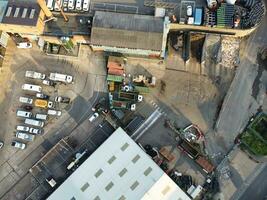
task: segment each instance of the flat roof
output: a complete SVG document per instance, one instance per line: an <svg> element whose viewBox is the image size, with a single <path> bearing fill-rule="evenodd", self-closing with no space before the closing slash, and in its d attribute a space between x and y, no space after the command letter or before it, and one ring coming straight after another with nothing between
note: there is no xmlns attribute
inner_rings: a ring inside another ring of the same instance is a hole
<svg viewBox="0 0 267 200"><path fill-rule="evenodd" d="M79 167L79 168L48 197L48 200L56 200L60 199L65 200L84 200L88 199L97 200L104 200L108 199L117 200L137 200L135 199L152 200L158 199L165 200L190 200L186 193L181 190L163 171L120 127Z"/></svg>
<svg viewBox="0 0 267 200"><path fill-rule="evenodd" d="M41 10L37 2L29 1L8 1L8 4L7 4L3 14L1 23L18 25L33 26L35 26L37 23L39 17L40 11Z"/></svg>
<svg viewBox="0 0 267 200"><path fill-rule="evenodd" d="M162 46L163 31L164 27L163 26L164 22L163 18L158 18L151 16L132 14L127 14L107 12L97 11L96 10L93 22L91 38L91 42L93 45L97 45L117 47L132 48L136 49L153 50L161 50Z"/></svg>
<svg viewBox="0 0 267 200"><path fill-rule="evenodd" d="M69 15L67 16L69 20L68 22L65 22L63 17L60 15L53 15L58 19L54 21L53 20L46 22L43 35L60 36L65 36L84 35L90 35L90 31L92 19L92 17L81 15L73 15L75 16Z"/></svg>

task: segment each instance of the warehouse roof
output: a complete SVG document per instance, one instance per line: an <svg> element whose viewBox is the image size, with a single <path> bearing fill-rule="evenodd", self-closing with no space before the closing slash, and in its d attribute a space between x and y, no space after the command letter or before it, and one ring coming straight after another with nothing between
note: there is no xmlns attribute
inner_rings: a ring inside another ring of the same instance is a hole
<svg viewBox="0 0 267 200"><path fill-rule="evenodd" d="M78 168L56 191L48 197L48 200L68 199L69 200L86 200L84 199L101 200L109 199L116 200L137 200L135 199L152 200L158 199L165 200L191 200L162 170L125 132L120 127Z"/></svg>
<svg viewBox="0 0 267 200"><path fill-rule="evenodd" d="M35 26L37 23L39 17L40 9L39 5L35 2L29 1L9 1L4 11L3 16L1 23L12 24L18 25Z"/></svg>
<svg viewBox="0 0 267 200"><path fill-rule="evenodd" d="M96 11L93 21L92 31L91 38L91 43L97 45L118 47L131 48L135 49L156 50L161 50L162 45L163 29L163 18L156 18L152 16L139 15L133 14L128 14L116 13L108 12Z"/></svg>

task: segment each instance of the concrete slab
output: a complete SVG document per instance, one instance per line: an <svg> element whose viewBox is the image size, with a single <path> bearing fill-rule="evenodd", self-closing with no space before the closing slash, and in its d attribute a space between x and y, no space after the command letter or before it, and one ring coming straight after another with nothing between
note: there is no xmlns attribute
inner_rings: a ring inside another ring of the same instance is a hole
<svg viewBox="0 0 267 200"><path fill-rule="evenodd" d="M238 152L235 156L231 161L231 166L233 166L238 172L241 176L244 181L252 172L253 172L257 165L253 160L249 159L249 157L242 151L238 151Z"/></svg>

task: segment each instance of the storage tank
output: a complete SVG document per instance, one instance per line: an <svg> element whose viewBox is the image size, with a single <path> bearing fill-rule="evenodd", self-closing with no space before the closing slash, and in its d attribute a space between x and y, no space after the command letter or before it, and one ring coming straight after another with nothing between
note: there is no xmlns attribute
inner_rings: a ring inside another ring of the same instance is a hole
<svg viewBox="0 0 267 200"><path fill-rule="evenodd" d="M236 0L226 0L226 3L233 5L235 4Z"/></svg>

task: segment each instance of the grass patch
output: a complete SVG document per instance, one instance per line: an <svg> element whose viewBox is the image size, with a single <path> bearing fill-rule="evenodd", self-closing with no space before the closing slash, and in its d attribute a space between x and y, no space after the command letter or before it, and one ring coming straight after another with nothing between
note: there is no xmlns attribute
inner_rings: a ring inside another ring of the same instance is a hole
<svg viewBox="0 0 267 200"><path fill-rule="evenodd" d="M242 137L241 140L254 154L259 155L267 155L267 144L266 144L258 137L252 133L250 132L245 132Z"/></svg>

